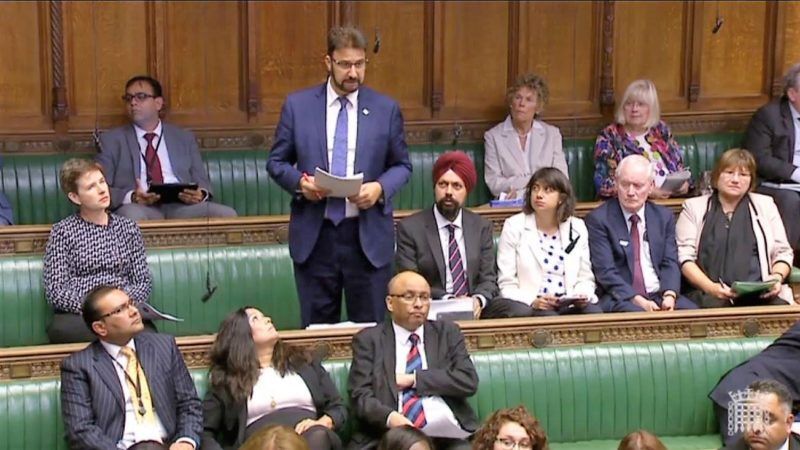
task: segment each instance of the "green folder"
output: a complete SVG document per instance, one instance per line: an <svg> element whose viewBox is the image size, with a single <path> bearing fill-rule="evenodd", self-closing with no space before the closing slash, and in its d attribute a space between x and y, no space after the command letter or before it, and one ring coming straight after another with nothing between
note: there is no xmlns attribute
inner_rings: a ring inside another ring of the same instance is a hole
<svg viewBox="0 0 800 450"><path fill-rule="evenodd" d="M762 293L768 291L773 287L777 280L771 280L769 281L756 282L742 281L737 281L732 284L731 288L736 294L740 296L744 295Z"/></svg>

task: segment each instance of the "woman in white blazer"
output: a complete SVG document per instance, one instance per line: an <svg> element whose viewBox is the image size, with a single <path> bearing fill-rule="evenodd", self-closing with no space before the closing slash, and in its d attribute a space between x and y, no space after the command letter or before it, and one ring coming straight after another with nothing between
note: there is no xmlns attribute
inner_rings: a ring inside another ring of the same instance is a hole
<svg viewBox="0 0 800 450"><path fill-rule="evenodd" d="M558 128L536 119L548 102L549 92L544 79L534 74L522 75L507 91L506 100L509 107L509 114L505 120L484 133L485 157L485 180L489 189L496 198L504 193L508 199L523 198L526 185L532 174L541 167L555 167L568 176L568 169L562 145L562 136Z"/></svg>
<svg viewBox="0 0 800 450"><path fill-rule="evenodd" d="M519 302L520 309L527 311L527 316L545 316L572 313L601 313L602 309L597 304L598 299L595 293L595 281L591 266L587 230L583 221L573 216L576 201L569 180L559 169L549 167L536 170L525 187L523 212L510 217L505 221L499 243L497 256L500 296Z"/></svg>
<svg viewBox="0 0 800 450"><path fill-rule="evenodd" d="M730 149L721 155L712 172L713 193L686 200L676 225L676 238L682 274L690 282L683 289L685 295L702 307L773 305L794 304L791 291L784 281L792 270L793 254L778 209L771 197L750 192L755 186L756 163L751 153L742 149ZM753 294L739 295L731 288L735 281L772 281L776 281L770 290Z"/></svg>

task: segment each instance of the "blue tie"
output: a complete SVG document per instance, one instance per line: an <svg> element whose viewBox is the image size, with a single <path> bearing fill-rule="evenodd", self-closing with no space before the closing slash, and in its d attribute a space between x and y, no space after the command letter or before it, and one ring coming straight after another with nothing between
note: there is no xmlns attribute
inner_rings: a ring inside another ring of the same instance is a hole
<svg viewBox="0 0 800 450"><path fill-rule="evenodd" d="M341 106L337 119L330 167L332 175L343 176L347 175L347 153L348 127L347 106L349 102L346 97L339 97L339 101ZM345 217L345 199L341 198L328 198L327 213L329 219L334 225L338 225Z"/></svg>
<svg viewBox="0 0 800 450"><path fill-rule="evenodd" d="M421 397L413 387L402 391L402 412L413 424L417 428L423 428L427 423ZM406 373L410 374L422 369L422 361L418 346L419 341L419 337L416 333L412 333L409 337L411 347L407 356L406 367Z"/></svg>

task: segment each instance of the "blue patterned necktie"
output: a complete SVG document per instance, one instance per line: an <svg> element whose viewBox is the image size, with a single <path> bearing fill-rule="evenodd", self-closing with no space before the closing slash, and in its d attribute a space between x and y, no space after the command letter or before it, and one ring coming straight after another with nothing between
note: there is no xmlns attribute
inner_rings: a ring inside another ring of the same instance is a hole
<svg viewBox="0 0 800 450"><path fill-rule="evenodd" d="M427 424L421 398L417 393L416 389L412 387L402 391L402 412L413 424L416 428L421 429ZM422 369L422 360L418 345L419 341L419 336L413 332L409 337L411 347L407 356L406 367L406 373L410 374Z"/></svg>
<svg viewBox="0 0 800 450"><path fill-rule="evenodd" d="M457 297L460 297L468 295L467 281L458 244L455 238L455 225L451 224L447 225L449 233L448 255L449 259L448 262L452 279L452 294Z"/></svg>
<svg viewBox="0 0 800 450"><path fill-rule="evenodd" d="M339 101L341 105L337 119L330 166L331 170L331 174L338 176L345 176L347 173L347 154L348 132L348 124L347 105L350 103L346 97L339 97ZM341 198L329 198L327 204L327 215L334 225L338 225L345 217L345 199Z"/></svg>

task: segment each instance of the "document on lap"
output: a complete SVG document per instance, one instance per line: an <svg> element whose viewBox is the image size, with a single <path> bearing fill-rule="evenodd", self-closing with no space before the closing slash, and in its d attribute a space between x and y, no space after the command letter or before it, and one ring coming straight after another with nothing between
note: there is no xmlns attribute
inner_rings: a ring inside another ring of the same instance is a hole
<svg viewBox="0 0 800 450"><path fill-rule="evenodd" d="M760 293L768 291L772 288L777 281L775 280L771 280L769 281L757 282L753 282L737 281L732 284L731 289L739 296L743 295Z"/></svg>
<svg viewBox="0 0 800 450"><path fill-rule="evenodd" d="M446 319L451 320L472 320L474 317L473 308L474 300L470 297L463 297L461 298L454 298L445 300L439 299L435 299L431 301L428 316L428 320Z"/></svg>
<svg viewBox="0 0 800 450"><path fill-rule="evenodd" d="M317 166L315 173L314 181L317 186L330 192L327 197L335 197L344 198L359 194L363 179L363 173L350 176L339 176L333 175Z"/></svg>
<svg viewBox="0 0 800 450"><path fill-rule="evenodd" d="M687 170L682 170L684 171L669 173L660 187L660 189L670 192L674 192L681 188L684 183L689 180L691 176L691 172Z"/></svg>
<svg viewBox="0 0 800 450"><path fill-rule="evenodd" d="M146 320L165 320L177 322L181 322L185 320L166 313L161 312L151 305L147 303L140 303L136 305L139 311L142 318Z"/></svg>
<svg viewBox="0 0 800 450"><path fill-rule="evenodd" d="M781 183L767 182L765 181L761 183L761 187L762 186L775 189L780 189L791 190L796 192L800 192L800 183Z"/></svg>

